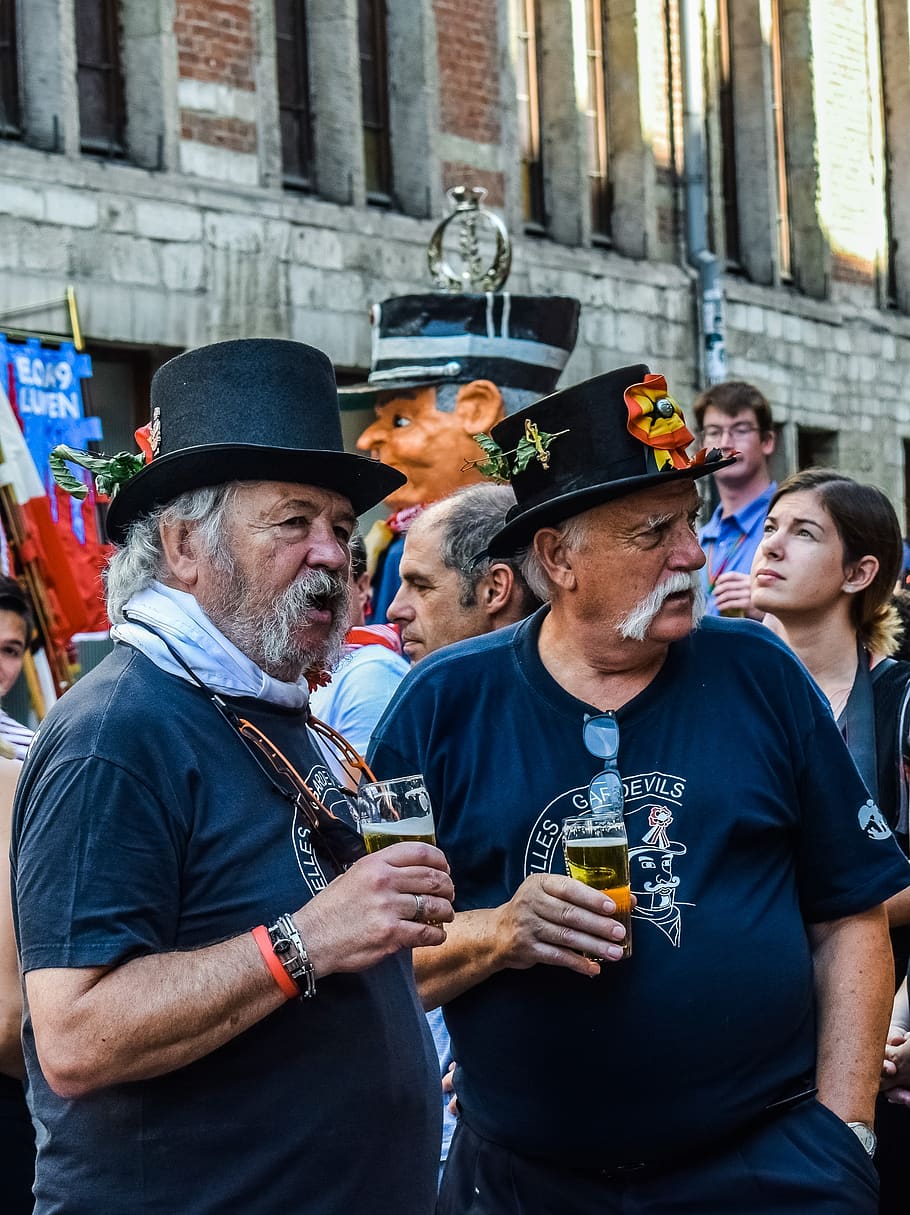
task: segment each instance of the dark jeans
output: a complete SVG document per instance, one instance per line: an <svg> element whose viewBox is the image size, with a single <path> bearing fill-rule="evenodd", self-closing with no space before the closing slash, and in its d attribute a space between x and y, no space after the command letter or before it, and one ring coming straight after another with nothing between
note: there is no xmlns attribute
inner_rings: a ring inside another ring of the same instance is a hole
<svg viewBox="0 0 910 1215"><path fill-rule="evenodd" d="M35 1166L35 1138L33 1126L28 1111L22 1085L11 1077L0 1075L0 1196L0 1205L5 1215L28 1215L33 1211L34 1201L32 1190Z"/></svg>
<svg viewBox="0 0 910 1215"><path fill-rule="evenodd" d="M876 1162L880 1178L880 1215L906 1215L910 1206L910 1169L907 1162L910 1157L910 1108L887 1103L883 1098L879 1098L876 1108L876 1131L879 1137Z"/></svg>
<svg viewBox="0 0 910 1215"><path fill-rule="evenodd" d="M824 1106L814 1100L803 1103L711 1155L681 1167L630 1180L612 1180L595 1171L566 1169L550 1162L521 1157L477 1136L461 1118L455 1134L441 1188L436 1215L611 1215L876 1215L878 1183L874 1165L851 1130Z"/></svg>

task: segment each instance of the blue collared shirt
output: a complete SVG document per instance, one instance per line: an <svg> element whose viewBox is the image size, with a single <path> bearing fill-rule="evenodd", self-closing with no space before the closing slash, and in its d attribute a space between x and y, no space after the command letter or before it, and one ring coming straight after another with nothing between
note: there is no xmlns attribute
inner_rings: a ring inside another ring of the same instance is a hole
<svg viewBox="0 0 910 1215"><path fill-rule="evenodd" d="M777 487L773 481L767 489L736 513L722 516L722 506L718 505L708 522L699 534L699 541L708 559L702 570L702 577L707 596L707 615L718 616L718 611L714 602L713 586L719 574L730 572L749 573L754 556L763 534L763 525L771 499Z"/></svg>

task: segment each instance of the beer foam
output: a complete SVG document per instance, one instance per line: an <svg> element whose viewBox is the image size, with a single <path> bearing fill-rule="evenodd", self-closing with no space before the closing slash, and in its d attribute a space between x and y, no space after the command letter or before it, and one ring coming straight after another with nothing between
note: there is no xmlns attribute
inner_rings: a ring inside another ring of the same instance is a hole
<svg viewBox="0 0 910 1215"><path fill-rule="evenodd" d="M432 813L418 818L414 817L396 821L363 821L363 828L365 832L395 836L428 835L434 834L434 826Z"/></svg>
<svg viewBox="0 0 910 1215"><path fill-rule="evenodd" d="M627 846L624 838L611 839L600 836L596 837L571 838L565 842L565 846L569 849L583 848L604 850L609 849L623 848Z"/></svg>

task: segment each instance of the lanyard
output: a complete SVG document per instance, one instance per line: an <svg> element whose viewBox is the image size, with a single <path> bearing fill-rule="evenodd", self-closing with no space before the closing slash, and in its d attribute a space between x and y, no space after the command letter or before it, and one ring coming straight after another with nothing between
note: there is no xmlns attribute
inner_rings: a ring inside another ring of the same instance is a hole
<svg viewBox="0 0 910 1215"><path fill-rule="evenodd" d="M714 570L712 566L712 556L718 542L714 539L708 541L711 547L710 551L706 553L707 559L708 589L709 594L713 593L717 579L723 574L729 564L747 538L747 533L743 530L733 544L728 548L718 569Z"/></svg>
<svg viewBox="0 0 910 1215"><path fill-rule="evenodd" d="M859 640L857 646L857 667L855 680L847 701L837 721L855 764L874 799L878 801L878 780L874 708L869 656Z"/></svg>

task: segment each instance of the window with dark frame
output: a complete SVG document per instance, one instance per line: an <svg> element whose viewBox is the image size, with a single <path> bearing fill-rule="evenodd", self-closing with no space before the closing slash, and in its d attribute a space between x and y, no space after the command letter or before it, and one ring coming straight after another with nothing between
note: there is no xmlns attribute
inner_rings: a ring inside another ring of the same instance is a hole
<svg viewBox="0 0 910 1215"><path fill-rule="evenodd" d="M723 201L723 218L726 258L728 266L739 268L741 259L735 141L735 116L733 90L733 50L729 16L729 0L721 0L718 7L718 64L719 68L718 99L721 151L721 181Z"/></svg>
<svg viewBox="0 0 910 1215"><path fill-rule="evenodd" d="M19 88L18 57L16 21L16 0L0 0L0 138L16 138L22 135L22 118Z"/></svg>
<svg viewBox="0 0 910 1215"><path fill-rule="evenodd" d="M77 78L81 147L84 152L111 158L123 157L126 152L126 117L121 59L121 32L118 0L75 0L74 9L76 40Z"/></svg>
<svg viewBox="0 0 910 1215"><path fill-rule="evenodd" d="M366 194L368 202L379 205L390 205L393 193L391 144L389 114L388 57L386 8L385 0L358 0L359 49L361 84L363 136Z"/></svg>
<svg viewBox="0 0 910 1215"><path fill-rule="evenodd" d="M776 186L777 216L777 239L779 274L782 280L789 281L793 276L793 266L789 184L788 179L784 111L784 59L780 23L780 0L771 0L771 30L770 34L772 103L774 130L774 162Z"/></svg>
<svg viewBox="0 0 910 1215"><path fill-rule="evenodd" d="M311 190L315 188L314 154L309 82L306 0L275 0L277 73L283 180L284 185L292 189Z"/></svg>
<svg viewBox="0 0 910 1215"><path fill-rule="evenodd" d="M605 58L607 13L603 0L585 0L586 36L586 96L582 112L585 127L588 173L590 181L591 234L600 241L609 240L611 233L612 194L609 173L609 130L606 62Z"/></svg>
<svg viewBox="0 0 910 1215"><path fill-rule="evenodd" d="M811 467L827 467L834 468L838 466L838 432L821 428L797 426L797 466L799 470Z"/></svg>
<svg viewBox="0 0 910 1215"><path fill-rule="evenodd" d="M539 20L537 0L516 0L517 30L519 49L516 64L517 106L523 216L526 225L532 229L542 230L546 223L544 199L544 176L541 141L541 114L539 36Z"/></svg>

